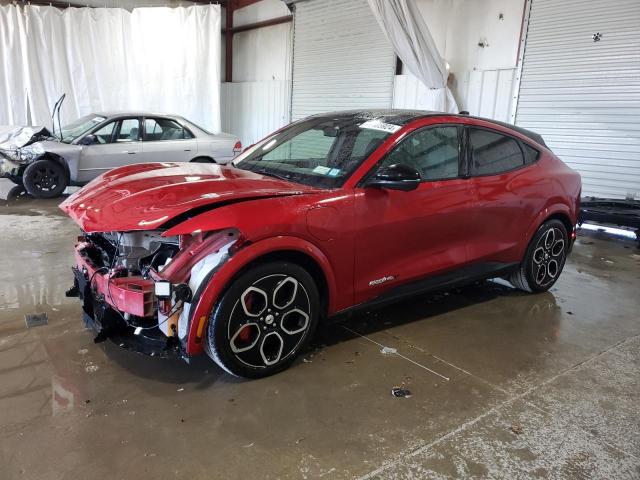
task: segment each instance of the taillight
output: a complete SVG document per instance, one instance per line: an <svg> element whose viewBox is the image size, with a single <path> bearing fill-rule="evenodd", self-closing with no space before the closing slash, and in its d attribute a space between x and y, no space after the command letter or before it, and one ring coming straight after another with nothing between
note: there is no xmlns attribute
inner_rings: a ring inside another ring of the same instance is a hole
<svg viewBox="0 0 640 480"><path fill-rule="evenodd" d="M233 150L234 153L240 153L242 150L242 145L241 141L238 140L235 144Z"/></svg>

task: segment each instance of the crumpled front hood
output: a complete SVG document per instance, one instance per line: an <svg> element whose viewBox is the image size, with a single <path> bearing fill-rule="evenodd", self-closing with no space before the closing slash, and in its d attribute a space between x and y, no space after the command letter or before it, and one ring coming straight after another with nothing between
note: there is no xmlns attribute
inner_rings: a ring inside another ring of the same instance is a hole
<svg viewBox="0 0 640 480"><path fill-rule="evenodd" d="M316 189L235 168L209 164L148 163L119 168L111 171L97 178L63 202L59 207L75 220L85 232L146 230L157 229L170 220L195 209L194 214L217 204L253 199L318 192Z"/></svg>
<svg viewBox="0 0 640 480"><path fill-rule="evenodd" d="M30 127L0 126L0 149L5 150L15 150L19 148L27 146L42 139L52 137L52 135L46 128L41 126Z"/></svg>

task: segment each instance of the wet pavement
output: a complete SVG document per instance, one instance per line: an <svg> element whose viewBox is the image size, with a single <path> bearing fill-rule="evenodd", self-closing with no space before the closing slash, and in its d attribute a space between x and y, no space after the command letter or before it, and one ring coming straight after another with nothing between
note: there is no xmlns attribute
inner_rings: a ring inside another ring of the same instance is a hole
<svg viewBox="0 0 640 480"><path fill-rule="evenodd" d="M259 381L243 381L227 375L203 357L190 364L140 356L106 343L94 344L92 334L83 329L77 299L65 299L64 292L71 284L72 244L79 230L57 210L58 201L21 201L0 207L0 464L0 479L291 478L640 478L640 252L633 241L582 231L560 281L546 294L524 295L501 283L485 282L447 293L419 297L397 305L365 313L323 329L311 350L285 373ZM48 324L27 329L24 315L47 313ZM393 387L407 388L412 396L398 399L390 394Z"/></svg>

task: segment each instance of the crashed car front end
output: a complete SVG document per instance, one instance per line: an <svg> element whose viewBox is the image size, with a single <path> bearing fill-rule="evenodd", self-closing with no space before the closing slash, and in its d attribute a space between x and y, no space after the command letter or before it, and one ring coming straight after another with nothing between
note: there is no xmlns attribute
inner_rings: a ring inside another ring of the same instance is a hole
<svg viewBox="0 0 640 480"><path fill-rule="evenodd" d="M229 257L230 249L238 240L238 233L232 230L167 237L162 236L163 231L142 231L98 233L86 233L80 236L75 247L74 285L67 295L81 298L85 324L97 332L96 343L110 338L122 347L153 356L178 356L186 360L189 356L187 339L190 321L191 303L208 276Z"/></svg>
<svg viewBox="0 0 640 480"><path fill-rule="evenodd" d="M45 127L17 127L0 130L0 177L17 178L26 165L30 163L44 154L45 150L40 142L54 138Z"/></svg>

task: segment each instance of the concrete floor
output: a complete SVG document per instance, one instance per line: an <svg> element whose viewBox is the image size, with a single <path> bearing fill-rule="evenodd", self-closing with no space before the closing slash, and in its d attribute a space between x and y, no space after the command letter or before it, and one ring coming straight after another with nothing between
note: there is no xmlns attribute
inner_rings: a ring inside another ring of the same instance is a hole
<svg viewBox="0 0 640 480"><path fill-rule="evenodd" d="M144 357L121 350L109 343L93 344L91 333L83 330L78 300L63 297L70 284L71 248L78 229L57 210L55 201L27 201L0 207L0 443L0 475L1 479L296 478L640 478L640 253L633 242L591 233L581 234L562 277L550 293L528 296L491 281L445 294L425 296L392 307L359 315L346 323L326 328L313 349L284 373L259 381L243 381L230 377L204 358L191 364ZM26 329L24 314L47 312L49 325ZM389 392L393 386L405 386L413 393L410 398L393 398ZM397 354L381 354L382 346L397 348Z"/></svg>

